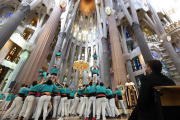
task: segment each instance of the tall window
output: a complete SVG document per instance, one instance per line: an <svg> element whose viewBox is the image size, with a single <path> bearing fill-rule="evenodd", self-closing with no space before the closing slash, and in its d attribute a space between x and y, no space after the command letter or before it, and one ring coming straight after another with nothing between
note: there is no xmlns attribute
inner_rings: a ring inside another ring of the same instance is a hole
<svg viewBox="0 0 180 120"><path fill-rule="evenodd" d="M15 46L12 51L11 49L11 51L7 57L6 59L10 61L14 55L17 50L17 48Z"/></svg>

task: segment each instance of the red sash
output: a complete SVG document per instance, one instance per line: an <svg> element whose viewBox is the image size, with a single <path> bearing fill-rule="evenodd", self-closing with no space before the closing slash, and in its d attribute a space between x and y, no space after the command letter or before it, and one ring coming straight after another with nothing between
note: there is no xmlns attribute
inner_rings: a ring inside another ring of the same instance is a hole
<svg viewBox="0 0 180 120"><path fill-rule="evenodd" d="M96 97L106 97L106 95L104 94L100 94L96 95Z"/></svg>

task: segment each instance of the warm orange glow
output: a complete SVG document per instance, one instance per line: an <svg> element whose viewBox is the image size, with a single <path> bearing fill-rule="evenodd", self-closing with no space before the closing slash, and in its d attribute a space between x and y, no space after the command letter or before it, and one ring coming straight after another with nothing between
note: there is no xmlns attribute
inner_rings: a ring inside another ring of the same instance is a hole
<svg viewBox="0 0 180 120"><path fill-rule="evenodd" d="M83 14L88 16L89 15L93 14L94 13L96 9L95 4L95 0L81 0L79 7L80 10Z"/></svg>

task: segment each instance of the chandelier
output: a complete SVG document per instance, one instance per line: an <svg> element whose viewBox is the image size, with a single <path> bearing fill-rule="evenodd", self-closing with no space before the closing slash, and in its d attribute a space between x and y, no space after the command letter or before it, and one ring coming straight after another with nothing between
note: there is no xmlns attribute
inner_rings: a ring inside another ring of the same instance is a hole
<svg viewBox="0 0 180 120"><path fill-rule="evenodd" d="M89 63L84 61L85 60L77 60L79 61L75 61L73 67L75 69L80 71L84 71L88 69L89 69Z"/></svg>

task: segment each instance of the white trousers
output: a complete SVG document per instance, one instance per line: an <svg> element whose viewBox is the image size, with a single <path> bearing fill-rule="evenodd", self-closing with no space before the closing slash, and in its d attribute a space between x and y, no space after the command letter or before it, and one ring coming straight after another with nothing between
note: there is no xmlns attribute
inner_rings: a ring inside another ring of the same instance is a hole
<svg viewBox="0 0 180 120"><path fill-rule="evenodd" d="M31 118L35 118L37 111L38 102L40 98L41 97L35 97L35 101L36 103L34 107L33 113L33 117Z"/></svg>
<svg viewBox="0 0 180 120"><path fill-rule="evenodd" d="M120 115L120 114L115 104L115 99L113 98L109 100L110 107L112 115L111 117L115 117L115 113L116 115Z"/></svg>
<svg viewBox="0 0 180 120"><path fill-rule="evenodd" d="M110 109L109 103L109 99L106 99L106 107L107 113L111 118L112 116L112 111Z"/></svg>
<svg viewBox="0 0 180 120"><path fill-rule="evenodd" d="M7 110L2 119L6 119L8 116L9 114L10 116L11 111L15 108L16 108L12 117L12 119L16 119L14 118L18 116L17 115L22 106L23 102L23 98L18 96L17 96L14 101L10 108Z"/></svg>
<svg viewBox="0 0 180 120"><path fill-rule="evenodd" d="M19 115L20 117L23 116L23 114L24 114L24 118L27 118L27 116L28 116L32 106L35 98L35 96L31 95L30 96L27 96L24 102L22 109ZM24 113L25 113L25 114Z"/></svg>
<svg viewBox="0 0 180 120"><path fill-rule="evenodd" d="M74 101L74 99L71 99L70 105L71 104L69 111L70 111L71 107L72 108ZM73 115L75 115L75 108L72 112ZM69 113L69 112L68 111L68 113Z"/></svg>
<svg viewBox="0 0 180 120"><path fill-rule="evenodd" d="M59 65L60 61L60 58L56 59L55 57L55 64Z"/></svg>
<svg viewBox="0 0 180 120"><path fill-rule="evenodd" d="M37 110L36 113L37 111L36 115L35 120L38 120L41 113L41 112L42 107L44 111L43 112L43 120L45 120L46 119L47 111L48 106L51 99L51 96L44 95L42 96L41 96L38 102Z"/></svg>
<svg viewBox="0 0 180 120"><path fill-rule="evenodd" d="M51 111L53 107L52 106L51 101L50 103L49 101L48 108L46 116L47 117Z"/></svg>
<svg viewBox="0 0 180 120"><path fill-rule="evenodd" d="M62 113L61 111L61 117L64 117L64 112L66 117L67 115L67 97L63 97L62 99L61 97L61 103L62 111L61 109Z"/></svg>
<svg viewBox="0 0 180 120"><path fill-rule="evenodd" d="M75 99L68 99L68 108L67 112L69 113L70 110L73 104L74 100Z"/></svg>
<svg viewBox="0 0 180 120"><path fill-rule="evenodd" d="M2 108L0 109L2 110L6 110L8 106L11 101L5 101L5 102Z"/></svg>
<svg viewBox="0 0 180 120"><path fill-rule="evenodd" d="M79 113L80 115L81 117L84 111L84 116L87 116L88 104L88 97L84 97L83 103L81 109L80 108L80 113ZM85 110L84 108L85 106Z"/></svg>
<svg viewBox="0 0 180 120"><path fill-rule="evenodd" d="M89 117L90 112L91 104L93 104L93 117L95 117L95 111L96 107L95 109L96 105L96 98L97 97L93 96L89 98L88 107L87 117Z"/></svg>
<svg viewBox="0 0 180 120"><path fill-rule="evenodd" d="M119 100L123 113L126 114L126 111L123 100Z"/></svg>
<svg viewBox="0 0 180 120"><path fill-rule="evenodd" d="M69 113L69 114L73 114L71 113L74 112L79 102L79 97L75 97L73 105L70 110Z"/></svg>
<svg viewBox="0 0 180 120"><path fill-rule="evenodd" d="M100 118L101 111L102 111L102 116L103 120L106 120L105 113L106 102L106 98L104 97L100 98L98 98L96 99L97 105L97 119L101 119ZM102 109L103 110L101 110L101 109Z"/></svg>
<svg viewBox="0 0 180 120"><path fill-rule="evenodd" d="M80 100L78 108L77 113L80 113L80 109L81 109L83 103L84 97L80 97Z"/></svg>
<svg viewBox="0 0 180 120"><path fill-rule="evenodd" d="M62 109L62 98L60 98L59 106L58 108L58 112L57 113L59 117Z"/></svg>
<svg viewBox="0 0 180 120"><path fill-rule="evenodd" d="M53 114L52 118L55 118L56 117L57 109L59 104L60 98L60 96L54 96L53 99Z"/></svg>

